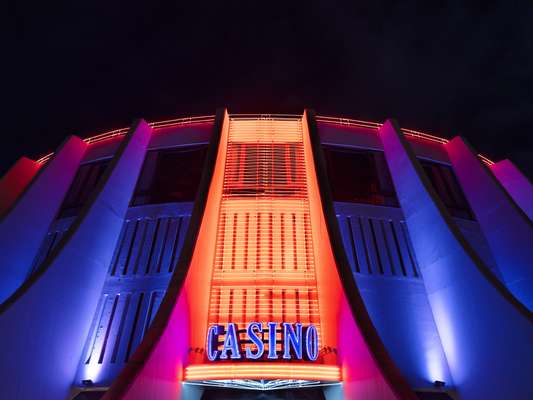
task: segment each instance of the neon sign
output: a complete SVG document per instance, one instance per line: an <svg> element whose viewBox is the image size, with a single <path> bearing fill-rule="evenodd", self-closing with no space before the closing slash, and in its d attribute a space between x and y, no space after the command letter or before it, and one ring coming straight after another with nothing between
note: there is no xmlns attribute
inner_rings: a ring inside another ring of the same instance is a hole
<svg viewBox="0 0 533 400"><path fill-rule="evenodd" d="M284 322L280 324L276 322L269 322L265 324L257 322L250 322L244 332L245 338L241 343L245 343L244 350L241 345L240 332L235 323L228 323L226 329L221 325L212 325L209 329L207 335L207 356L210 361L225 360L237 360L241 359L254 360L265 358L272 360L280 358L287 360L293 359L315 361L318 357L318 335L316 327L312 324L304 327L301 323L292 324ZM281 353L276 350L278 326L281 333ZM268 348L265 355L265 343Z"/></svg>

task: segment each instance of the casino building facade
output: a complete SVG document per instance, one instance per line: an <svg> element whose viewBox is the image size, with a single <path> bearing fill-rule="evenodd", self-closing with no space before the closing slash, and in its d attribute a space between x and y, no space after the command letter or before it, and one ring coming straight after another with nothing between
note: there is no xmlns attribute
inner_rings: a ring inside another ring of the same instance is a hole
<svg viewBox="0 0 533 400"><path fill-rule="evenodd" d="M22 157L0 181L0 392L7 399L532 399L531 374L533 370L533 185L508 159L494 163L478 154L460 136L449 140L399 127L394 120L377 123L317 115L309 109L298 115L235 115L219 109L215 115L148 123L138 119L131 126L84 139L70 137L53 153L35 161Z"/></svg>

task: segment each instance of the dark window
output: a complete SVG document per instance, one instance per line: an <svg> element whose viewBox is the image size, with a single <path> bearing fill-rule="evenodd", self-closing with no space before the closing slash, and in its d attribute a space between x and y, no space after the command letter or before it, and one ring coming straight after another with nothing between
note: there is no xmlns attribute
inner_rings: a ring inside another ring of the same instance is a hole
<svg viewBox="0 0 533 400"><path fill-rule="evenodd" d="M75 177L63 202L60 213L60 217L66 217L76 215L83 205L85 205L90 196L93 192L98 184L111 160L107 159L81 165L79 168Z"/></svg>
<svg viewBox="0 0 533 400"><path fill-rule="evenodd" d="M444 204L452 215L460 218L473 219L473 215L468 204L461 188L451 167L446 165L425 160L419 160L426 173L433 187Z"/></svg>
<svg viewBox="0 0 533 400"><path fill-rule="evenodd" d="M198 146L167 150L153 151L148 152L140 175L132 202L132 205L139 205L172 202L194 201L200 180L207 150L207 145Z"/></svg>
<svg viewBox="0 0 533 400"><path fill-rule="evenodd" d="M327 145L324 149L327 165L328 175L334 201L338 201L371 204L397 207L398 203L390 174L382 152L345 149Z"/></svg>

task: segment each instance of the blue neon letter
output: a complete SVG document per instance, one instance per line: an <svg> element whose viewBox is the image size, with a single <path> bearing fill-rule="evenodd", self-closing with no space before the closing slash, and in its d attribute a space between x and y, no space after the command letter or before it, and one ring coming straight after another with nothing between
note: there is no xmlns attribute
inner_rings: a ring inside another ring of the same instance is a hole
<svg viewBox="0 0 533 400"><path fill-rule="evenodd" d="M227 331L222 350L219 359L228 359L227 352L229 349L231 353L230 359L241 359L240 348L238 337L234 323L228 323Z"/></svg>
<svg viewBox="0 0 533 400"><path fill-rule="evenodd" d="M257 322L253 322L248 324L247 331L247 335L250 339L257 347L257 353L253 354L252 350L246 345L246 359L257 359L261 358L264 352L264 345L262 339L258 337L256 333L254 332L254 328L257 328L258 333L262 333L262 325Z"/></svg>
<svg viewBox="0 0 533 400"><path fill-rule="evenodd" d="M310 325L306 330L305 339L306 354L308 359L311 361L315 361L318 357L318 336L316 327L314 325Z"/></svg>
<svg viewBox="0 0 533 400"><path fill-rule="evenodd" d="M296 329L296 333L294 330L292 324L288 323L283 323L284 349L283 359L291 359L291 355L290 351L291 343L294 350L294 352L297 359L302 359L302 323L295 323Z"/></svg>
<svg viewBox="0 0 533 400"><path fill-rule="evenodd" d="M276 335L277 325L279 325L275 322L270 322L268 323L269 331L269 344L268 359L277 359L276 346Z"/></svg>
<svg viewBox="0 0 533 400"><path fill-rule="evenodd" d="M217 325L214 325L209 328L207 336L207 356L210 361L215 361L219 353L218 348L218 336L221 332L221 326Z"/></svg>

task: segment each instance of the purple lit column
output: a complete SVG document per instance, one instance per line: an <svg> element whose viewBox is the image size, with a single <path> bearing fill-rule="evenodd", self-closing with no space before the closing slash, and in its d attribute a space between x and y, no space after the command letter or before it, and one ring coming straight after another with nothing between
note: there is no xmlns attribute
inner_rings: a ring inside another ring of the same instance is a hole
<svg viewBox="0 0 533 400"><path fill-rule="evenodd" d="M531 394L530 373L533 368L533 316L522 304L517 301L500 281L496 279L467 242L434 190L405 138L396 124L389 120L382 127L379 132L393 180L423 278L430 304L449 365L454 383L462 399L476 399L529 398Z"/></svg>
<svg viewBox="0 0 533 400"><path fill-rule="evenodd" d="M2 378L2 397L8 399L65 399L74 383L75 374L113 253L144 157L151 134L151 128L142 120L134 125L122 143L90 201L83 209L51 257L45 261L41 269L27 281L9 300L0 307L0 342L1 346L0 371Z"/></svg>
<svg viewBox="0 0 533 400"><path fill-rule="evenodd" d="M456 137L445 145L454 170L491 250L506 285L516 298L533 311L533 225L529 219L515 203L466 142L461 137Z"/></svg>
<svg viewBox="0 0 533 400"><path fill-rule="evenodd" d="M515 202L532 221L533 219L533 186L527 177L509 160L505 159L490 166L491 171Z"/></svg>
<svg viewBox="0 0 533 400"><path fill-rule="evenodd" d="M0 217L8 211L28 186L39 170L40 164L26 157L21 157L6 173L0 180Z"/></svg>
<svg viewBox="0 0 533 400"><path fill-rule="evenodd" d="M87 144L78 138L73 136L66 140L50 161L41 169L22 195L18 198L9 211L0 221L0 303L4 302L27 278L32 266L33 261L38 251L44 237L59 208L76 172L85 151Z"/></svg>

